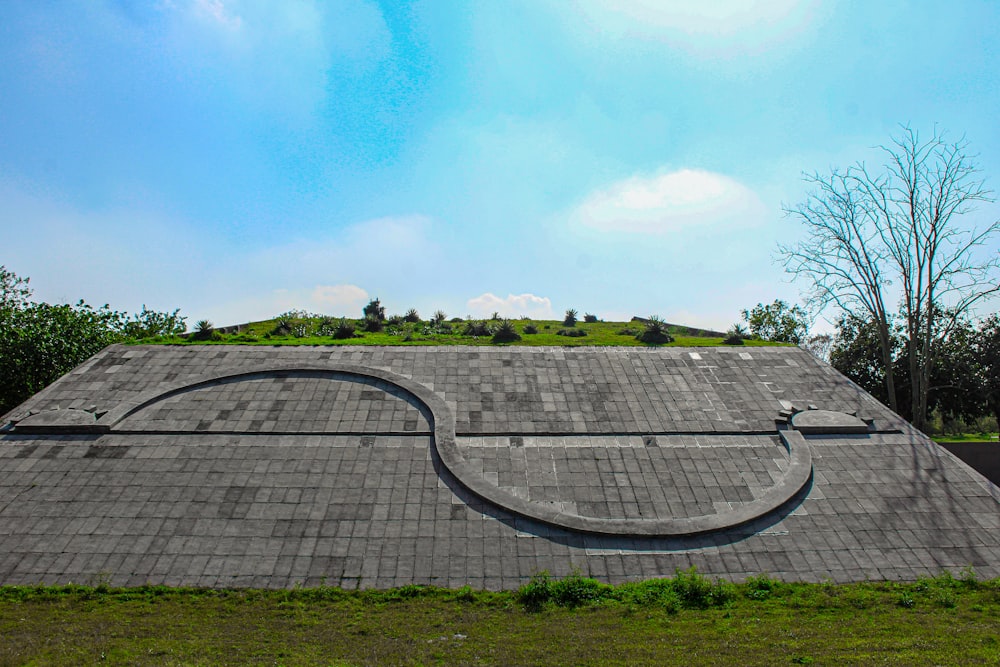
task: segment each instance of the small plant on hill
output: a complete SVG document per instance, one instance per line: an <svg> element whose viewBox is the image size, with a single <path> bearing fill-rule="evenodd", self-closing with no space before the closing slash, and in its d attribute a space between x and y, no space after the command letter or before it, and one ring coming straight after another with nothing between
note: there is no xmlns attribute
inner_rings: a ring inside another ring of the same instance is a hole
<svg viewBox="0 0 1000 667"><path fill-rule="evenodd" d="M333 317L323 316L317 324L315 330L315 335L323 337L324 336L332 336L333 333L336 326L336 322Z"/></svg>
<svg viewBox="0 0 1000 667"><path fill-rule="evenodd" d="M513 323L508 319L502 319L497 326L494 331L492 339L493 343L506 343L521 340L521 336L517 332Z"/></svg>
<svg viewBox="0 0 1000 667"><path fill-rule="evenodd" d="M363 325L364 330L370 333L374 333L382 331L384 327L384 323L382 319L374 316L366 316Z"/></svg>
<svg viewBox="0 0 1000 667"><path fill-rule="evenodd" d="M593 314L587 313L584 316L584 323L596 323L599 321L597 316Z"/></svg>
<svg viewBox="0 0 1000 667"><path fill-rule="evenodd" d="M560 336L573 337L582 337L587 335L586 330L573 328L571 329L561 329L555 333Z"/></svg>
<svg viewBox="0 0 1000 667"><path fill-rule="evenodd" d="M577 322L577 318L578 312L574 309L568 309L565 314L563 322L563 327L575 327Z"/></svg>
<svg viewBox="0 0 1000 667"><path fill-rule="evenodd" d="M376 298L371 300L363 309L363 314L365 318L373 317L381 321L385 320L385 308L380 303L379 299Z"/></svg>
<svg viewBox="0 0 1000 667"><path fill-rule="evenodd" d="M727 345L744 345L744 340L748 335L748 334L745 328L738 324L734 324L729 330L726 336L723 340L723 343Z"/></svg>
<svg viewBox="0 0 1000 667"><path fill-rule="evenodd" d="M492 335L492 330L489 324L483 321L470 320L463 329L462 335L467 336L479 337Z"/></svg>
<svg viewBox="0 0 1000 667"><path fill-rule="evenodd" d="M275 336L286 336L292 333L293 322L290 318L280 317L276 320L275 324L270 333Z"/></svg>
<svg viewBox="0 0 1000 667"><path fill-rule="evenodd" d="M195 326L195 330L192 336L193 339L202 341L213 340L217 340L221 338L220 334L214 330L214 325L208 320L204 320L204 319L197 322Z"/></svg>
<svg viewBox="0 0 1000 667"><path fill-rule="evenodd" d="M416 309L411 308L407 311L403 317L403 321L410 323L416 323L420 322L420 317Z"/></svg>
<svg viewBox="0 0 1000 667"><path fill-rule="evenodd" d="M523 331L524 334L537 334L538 330L537 326L533 324L528 324L524 326Z"/></svg>
<svg viewBox="0 0 1000 667"><path fill-rule="evenodd" d="M384 320L384 324L389 327L401 327L405 321L402 315L395 314L390 316Z"/></svg>
<svg viewBox="0 0 1000 667"><path fill-rule="evenodd" d="M433 315L431 321L432 324L437 325L444 323L447 317L445 313L441 310L437 310Z"/></svg>
<svg viewBox="0 0 1000 667"><path fill-rule="evenodd" d="M332 336L336 339L350 339L355 337L355 326L353 322L349 321L345 318L341 318L337 326L333 329Z"/></svg>
<svg viewBox="0 0 1000 667"><path fill-rule="evenodd" d="M649 344L663 344L673 342L673 338L670 334L666 323L661 319L654 315L646 321L644 329L636 338L642 342Z"/></svg>
<svg viewBox="0 0 1000 667"><path fill-rule="evenodd" d="M637 336L640 332L636 329L629 327L625 327L620 330L616 333L619 335L633 336Z"/></svg>

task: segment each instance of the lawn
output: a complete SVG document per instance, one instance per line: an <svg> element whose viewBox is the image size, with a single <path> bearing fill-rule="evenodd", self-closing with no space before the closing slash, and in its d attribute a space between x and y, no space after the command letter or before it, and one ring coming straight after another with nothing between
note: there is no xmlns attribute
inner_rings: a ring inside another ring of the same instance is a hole
<svg viewBox="0 0 1000 667"><path fill-rule="evenodd" d="M677 578L609 587L576 576L550 587L547 596L534 591L493 593L412 586L390 591L345 592L333 587L284 591L171 589L160 587L117 589L78 587L0 587L0 664L116 664L155 665L189 664L348 665L670 665L715 664L737 665L854 664L943 665L996 664L1000 661L1000 582L943 576L911 583L785 584L761 577L741 585L714 582L685 572Z"/></svg>

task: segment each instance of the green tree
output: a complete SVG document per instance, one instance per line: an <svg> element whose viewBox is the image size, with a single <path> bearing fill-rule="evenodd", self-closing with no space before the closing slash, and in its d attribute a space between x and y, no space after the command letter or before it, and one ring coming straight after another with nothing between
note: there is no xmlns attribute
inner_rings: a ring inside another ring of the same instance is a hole
<svg viewBox="0 0 1000 667"><path fill-rule="evenodd" d="M762 340L799 344L803 342L808 334L809 324L809 319L805 311L799 306L791 306L782 300L775 300L771 305L760 303L752 309L742 311L742 317L747 323L751 335Z"/></svg>
<svg viewBox="0 0 1000 667"><path fill-rule="evenodd" d="M96 309L82 301L72 305L65 304L57 305L32 301L28 278L20 278L0 265L0 379L0 414L6 413L108 345L116 342L182 332L184 319L176 310L172 313L159 313L143 308L142 312L130 318L126 313L112 310L106 305Z"/></svg>
<svg viewBox="0 0 1000 667"><path fill-rule="evenodd" d="M980 322L975 339L976 357L980 365L982 393L987 409L997 420L1000 425L1000 315L994 314Z"/></svg>

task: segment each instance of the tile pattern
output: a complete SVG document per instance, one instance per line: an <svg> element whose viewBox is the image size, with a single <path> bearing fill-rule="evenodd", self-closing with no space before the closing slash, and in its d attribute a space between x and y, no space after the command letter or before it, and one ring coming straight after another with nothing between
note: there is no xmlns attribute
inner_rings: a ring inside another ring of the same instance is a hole
<svg viewBox="0 0 1000 667"><path fill-rule="evenodd" d="M329 433L352 432L381 433L418 432L429 434L431 430L425 409L404 392L384 382L332 373L284 373L279 376L271 375L223 381L172 396L145 408L125 419L116 427L120 430L149 431L270 433Z"/></svg>
<svg viewBox="0 0 1000 667"><path fill-rule="evenodd" d="M514 588L542 569L561 577L575 569L611 583L665 575L694 565L703 573L737 580L762 572L795 580L909 579L972 565L982 577L1000 577L1000 489L910 428L836 373L798 349L600 350L497 348L332 348L110 347L12 413L54 406L107 409L141 394L213 373L259 370L277 363L321 363L325 358L382 368L411 378L446 398L458 418L460 439L467 454L478 453L483 472L527 494L546 494L591 513L694 512L759 491L782 465L772 440L775 414L792 402L869 415L884 432L869 435L809 437L815 472L810 486L780 511L737 528L686 538L605 537L576 533L524 520L470 496L439 464L428 435L387 433L381 414L338 434L138 433L79 436L29 436L0 432L0 582L11 584L109 581L114 584L283 587L324 583L352 587L385 587L413 583L490 588ZM245 417L204 412L209 428L239 427ZM625 497L623 491L662 489L664 504ZM386 422L392 425L413 406L391 393L380 404L404 402ZM236 397L222 390L205 410L225 410ZM293 409L286 403L273 420L276 424ZM337 400L317 413L336 413ZM193 392L176 403L196 404Z"/></svg>
<svg viewBox="0 0 1000 667"><path fill-rule="evenodd" d="M788 453L776 436L660 436L478 437L459 438L459 444L470 464L488 481L518 497L535 502L554 505L562 511L593 517L618 519L679 518L716 514L758 498L779 480L787 469Z"/></svg>

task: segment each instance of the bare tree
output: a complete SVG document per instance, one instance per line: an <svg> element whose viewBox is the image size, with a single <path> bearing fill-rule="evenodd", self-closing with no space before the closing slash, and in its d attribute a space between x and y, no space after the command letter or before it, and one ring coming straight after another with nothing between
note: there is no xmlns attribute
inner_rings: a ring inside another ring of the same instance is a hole
<svg viewBox="0 0 1000 667"><path fill-rule="evenodd" d="M809 303L818 310L832 305L847 313L869 316L877 324L890 408L899 409L892 364L890 299L898 299L906 337L913 424L919 428L925 427L929 381L939 340L947 337L960 320L970 314L976 304L1000 291L1000 253L988 245L1000 232L1000 220L976 226L965 217L979 202L993 202L992 192L986 189L966 139L950 142L937 130L926 141L914 130L906 126L890 144L878 147L887 159L880 173L871 172L862 161L844 171L834 170L829 176L809 175L805 179L815 188L801 205L785 209L787 214L801 221L806 229L805 239L793 246L778 245L787 272L809 281Z"/></svg>

